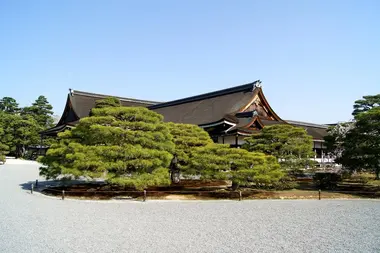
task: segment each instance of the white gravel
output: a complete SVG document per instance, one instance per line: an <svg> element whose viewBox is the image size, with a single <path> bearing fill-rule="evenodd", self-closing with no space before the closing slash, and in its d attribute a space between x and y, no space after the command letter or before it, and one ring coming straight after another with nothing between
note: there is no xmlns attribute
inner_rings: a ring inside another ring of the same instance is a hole
<svg viewBox="0 0 380 253"><path fill-rule="evenodd" d="M38 163L28 162L18 163L14 161L0 166L0 253L36 252L40 253L65 252L189 252L318 252L380 252L380 201L372 200L277 200L237 201L155 201L149 200L145 203L134 201L110 201L98 202L94 201L62 200L47 197L36 194L31 195L28 190L22 189L21 184L33 181L38 177Z"/></svg>

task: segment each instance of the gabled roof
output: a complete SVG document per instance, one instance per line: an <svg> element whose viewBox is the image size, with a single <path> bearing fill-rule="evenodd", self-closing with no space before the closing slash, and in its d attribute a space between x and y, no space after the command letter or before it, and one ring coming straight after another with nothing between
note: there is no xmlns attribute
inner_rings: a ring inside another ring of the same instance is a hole
<svg viewBox="0 0 380 253"><path fill-rule="evenodd" d="M200 95L158 104L150 106L148 108L164 116L164 121L170 122L194 124L199 125L220 121L222 119L226 117L233 117L233 115L241 110L249 104L253 97L262 88L259 88L260 80L243 85L204 94Z"/></svg>
<svg viewBox="0 0 380 253"><path fill-rule="evenodd" d="M114 97L118 98L123 106L140 106L147 107L161 102L144 100L128 98L108 95L99 94L86 92L75 90L70 90L69 98L72 104L72 107L76 115L81 118L88 116L91 110L91 109L95 107L95 101L109 97Z"/></svg>
<svg viewBox="0 0 380 253"><path fill-rule="evenodd" d="M323 125L310 124L302 122L290 121L284 121L278 116L270 106L263 93L261 87L261 81L258 80L247 84L190 97L162 103L154 101L143 100L121 97L117 97L123 106L141 106L146 107L164 116L164 121L169 122L195 124L205 128L219 125L223 125L228 132L235 131L243 131L247 133L258 130L266 126L276 124L288 124L303 126L316 140L324 137L326 131ZM56 127L44 131L50 133L61 129L63 125L75 125L79 119L88 116L96 101L111 96L74 90L70 90L64 112Z"/></svg>

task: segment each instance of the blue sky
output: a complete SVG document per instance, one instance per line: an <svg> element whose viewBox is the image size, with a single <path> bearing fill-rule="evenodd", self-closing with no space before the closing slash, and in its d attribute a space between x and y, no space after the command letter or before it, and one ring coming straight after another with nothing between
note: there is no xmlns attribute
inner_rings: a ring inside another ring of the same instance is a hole
<svg viewBox="0 0 380 253"><path fill-rule="evenodd" d="M45 95L54 107L55 113L61 115L69 88L85 91L151 100L166 101L239 85L259 79L263 82L263 91L272 107L281 118L319 123L329 123L351 119L352 103L364 95L380 93L380 2L375 0L353 1L306 1L302 0L276 1L229 1L215 0L169 1L108 1L86 0L44 1L0 0L0 97L9 96L16 98L21 106L30 105L40 94Z"/></svg>

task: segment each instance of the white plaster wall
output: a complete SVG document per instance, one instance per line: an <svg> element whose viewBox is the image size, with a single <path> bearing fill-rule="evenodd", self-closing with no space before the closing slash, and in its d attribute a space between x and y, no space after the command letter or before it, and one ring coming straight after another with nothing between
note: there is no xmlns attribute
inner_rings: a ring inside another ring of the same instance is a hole
<svg viewBox="0 0 380 253"><path fill-rule="evenodd" d="M235 145L235 136L224 136L224 144L230 144ZM319 148L317 149L326 148L323 142L319 141L313 141L313 148ZM245 143L244 139L249 136L239 136L238 139L238 144L241 145ZM218 143L222 144L223 142L223 137L219 136L218 139Z"/></svg>
<svg viewBox="0 0 380 253"><path fill-rule="evenodd" d="M326 148L326 145L325 147L324 142L314 140L313 143L314 141L313 146L313 148Z"/></svg>
<svg viewBox="0 0 380 253"><path fill-rule="evenodd" d="M225 136L224 139L224 144L231 144L235 145L236 144L236 140L235 138L237 137L233 136ZM244 139L245 138L247 137L245 136L239 136L238 139L238 144L241 145L245 142ZM218 143L222 144L223 142L223 137L220 137L219 135L218 139Z"/></svg>

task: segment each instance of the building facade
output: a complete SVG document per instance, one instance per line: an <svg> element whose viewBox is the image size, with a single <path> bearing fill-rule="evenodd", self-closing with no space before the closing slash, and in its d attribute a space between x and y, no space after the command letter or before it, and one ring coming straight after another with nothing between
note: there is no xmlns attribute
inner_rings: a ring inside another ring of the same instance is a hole
<svg viewBox="0 0 380 253"><path fill-rule="evenodd" d="M289 120L285 120L279 117L271 107L263 92L260 80L254 82L230 88L172 101L166 102L161 102L142 100L122 97L118 97L123 106L142 106L161 114L166 122L193 124L197 125L205 129L210 135L214 142L228 144L232 147L240 147L244 142L244 138L258 132L266 126L277 124L290 124L295 126L304 128L311 137L312 135L314 144L315 160L322 164L329 162L329 158L324 155L324 137L327 133L328 125L321 125ZM56 126L41 133L42 136L55 136L59 133L76 125L81 118L89 116L91 110L95 105L95 101L111 96L107 95L71 90L68 94L64 111L59 121Z"/></svg>

